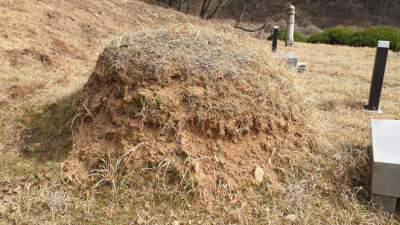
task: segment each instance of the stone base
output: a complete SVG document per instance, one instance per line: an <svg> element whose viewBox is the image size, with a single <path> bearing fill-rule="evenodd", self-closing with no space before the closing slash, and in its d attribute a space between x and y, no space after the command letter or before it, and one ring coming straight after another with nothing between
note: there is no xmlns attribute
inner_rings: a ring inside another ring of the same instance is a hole
<svg viewBox="0 0 400 225"><path fill-rule="evenodd" d="M302 63L298 63L297 66L297 71L298 73L302 73L307 71L307 63L301 62Z"/></svg>
<svg viewBox="0 0 400 225"><path fill-rule="evenodd" d="M372 200L376 203L382 206L383 209L389 212L394 213L396 212L396 208L397 198L395 197L386 196L372 193Z"/></svg>
<svg viewBox="0 0 400 225"><path fill-rule="evenodd" d="M273 56L275 58L282 58L286 60L288 66L292 66L295 67L297 66L298 58L297 54L294 52L286 52L284 53L274 53Z"/></svg>
<svg viewBox="0 0 400 225"><path fill-rule="evenodd" d="M372 158L373 162L372 171L372 182L371 186L372 198L375 202L382 205L384 209L390 212L394 212L396 209L397 198L400 198L400 124L400 120L391 120L371 119L372 143Z"/></svg>
<svg viewBox="0 0 400 225"><path fill-rule="evenodd" d="M373 161L372 174L372 193L400 198L400 124L400 120L389 120L371 119L372 141L372 156Z"/></svg>
<svg viewBox="0 0 400 225"><path fill-rule="evenodd" d="M373 113L382 114L383 112L379 107L378 110L372 110L368 109L368 104L364 104L364 108L363 111L366 112Z"/></svg>
<svg viewBox="0 0 400 225"><path fill-rule="evenodd" d="M292 47L294 46L294 41L286 41L285 46Z"/></svg>

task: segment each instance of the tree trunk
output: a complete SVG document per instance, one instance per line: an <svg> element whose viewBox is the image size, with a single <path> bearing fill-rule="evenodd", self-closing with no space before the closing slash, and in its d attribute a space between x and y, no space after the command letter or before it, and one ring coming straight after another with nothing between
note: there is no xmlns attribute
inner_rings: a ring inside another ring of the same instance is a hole
<svg viewBox="0 0 400 225"><path fill-rule="evenodd" d="M183 0L179 0L178 9L180 11L182 11L183 4Z"/></svg>
<svg viewBox="0 0 400 225"><path fill-rule="evenodd" d="M189 14L189 12L191 4L191 0L188 0L187 3L187 7L186 14Z"/></svg>
<svg viewBox="0 0 400 225"><path fill-rule="evenodd" d="M206 19L207 15L208 11L209 13L209 8L212 0L207 0L207 2L204 9L203 14L201 16L202 19Z"/></svg>
<svg viewBox="0 0 400 225"><path fill-rule="evenodd" d="M200 13L200 17L203 19L205 18L206 10L207 5L208 5L211 0L203 0L203 1Z"/></svg>
<svg viewBox="0 0 400 225"><path fill-rule="evenodd" d="M219 0L218 4L215 8L212 13L207 16L206 19L208 20L214 17L219 11L224 2L224 0Z"/></svg>

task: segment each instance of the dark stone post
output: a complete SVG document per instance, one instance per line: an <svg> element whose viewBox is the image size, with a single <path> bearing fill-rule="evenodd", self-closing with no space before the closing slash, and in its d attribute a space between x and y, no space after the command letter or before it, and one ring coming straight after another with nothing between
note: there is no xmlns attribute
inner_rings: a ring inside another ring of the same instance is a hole
<svg viewBox="0 0 400 225"><path fill-rule="evenodd" d="M374 66L372 78L370 90L369 102L366 106L366 110L377 111L379 111L379 106L382 88L386 65L388 55L389 47L390 44L389 41L378 41L378 44Z"/></svg>
<svg viewBox="0 0 400 225"><path fill-rule="evenodd" d="M279 26L274 26L273 40L272 47L272 52L275 52L277 47L278 36Z"/></svg>

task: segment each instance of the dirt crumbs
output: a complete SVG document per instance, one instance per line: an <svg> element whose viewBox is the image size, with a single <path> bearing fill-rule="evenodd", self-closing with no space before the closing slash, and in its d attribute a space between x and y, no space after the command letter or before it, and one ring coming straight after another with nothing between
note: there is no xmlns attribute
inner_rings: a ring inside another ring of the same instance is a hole
<svg viewBox="0 0 400 225"><path fill-rule="evenodd" d="M45 53L42 53L38 51L34 48L25 48L27 49L20 50L16 49L9 51L7 51L7 55L11 64L15 66L17 66L26 65L26 61L24 60L23 56L30 56L39 61L43 63L43 65L48 66L53 66L54 64L54 57L49 55Z"/></svg>
<svg viewBox="0 0 400 225"><path fill-rule="evenodd" d="M84 88L80 103L83 112L77 116L73 124L77 130L74 135L74 147L69 156L70 162L78 162L88 170L96 168L104 157L123 158L131 173L140 173L141 168L162 167L172 176L176 172L181 180L188 179L202 190L205 195L210 195L223 185L231 191L247 185L269 182L272 189L279 187L272 156L278 155L279 149L290 149L293 154L302 154L308 151L308 131L305 124L307 112L302 106L302 100L293 83L293 72L271 59L270 52L263 49L251 40L242 40L233 35L199 27L188 24L165 29L139 32L110 44L99 57L94 71ZM144 143L141 148L133 148L140 143Z"/></svg>

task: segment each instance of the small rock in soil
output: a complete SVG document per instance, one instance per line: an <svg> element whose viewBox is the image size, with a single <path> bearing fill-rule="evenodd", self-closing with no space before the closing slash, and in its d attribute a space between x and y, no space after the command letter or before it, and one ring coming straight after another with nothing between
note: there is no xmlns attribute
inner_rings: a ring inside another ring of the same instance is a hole
<svg viewBox="0 0 400 225"><path fill-rule="evenodd" d="M256 184L259 185L263 182L264 175L264 171L262 170L260 166L256 166L255 170L254 171L254 175Z"/></svg>

